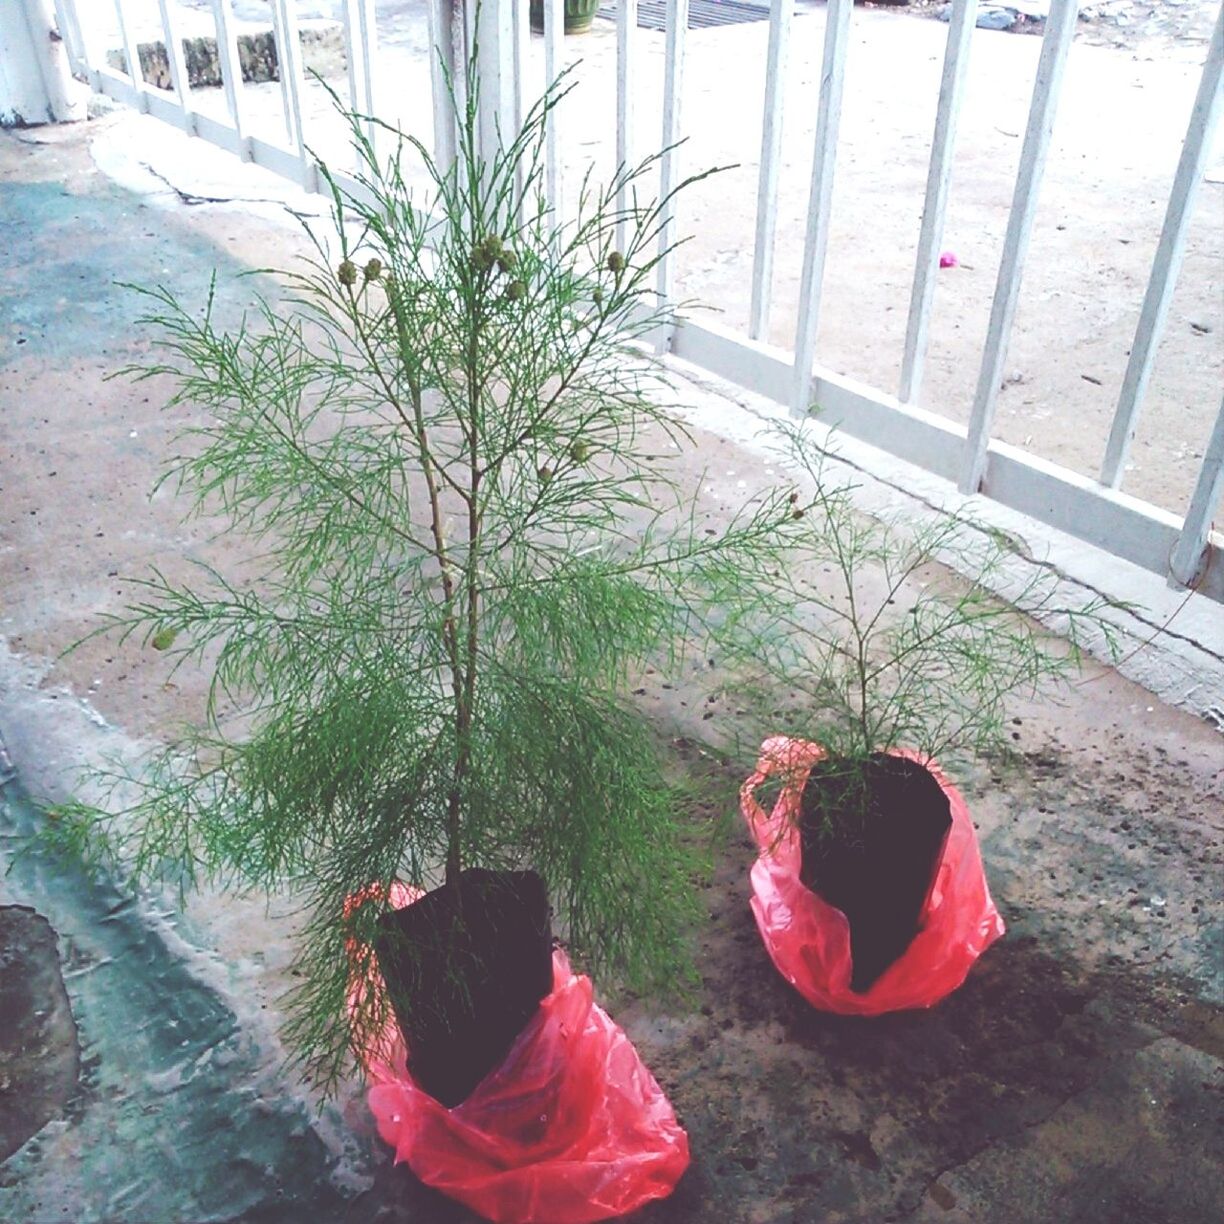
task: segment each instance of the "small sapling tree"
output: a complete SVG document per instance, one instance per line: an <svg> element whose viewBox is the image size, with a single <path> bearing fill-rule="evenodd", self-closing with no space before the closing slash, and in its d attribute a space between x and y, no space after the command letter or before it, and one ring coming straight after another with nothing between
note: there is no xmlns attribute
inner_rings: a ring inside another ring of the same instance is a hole
<svg viewBox="0 0 1224 1224"><path fill-rule="evenodd" d="M1017 566L1016 543L1003 533L952 515L921 521L873 519L855 509L852 489L827 478L825 455L800 424L781 427L787 453L816 489L813 505L802 521L804 539L760 587L756 613L724 626L724 647L770 696L774 733L788 732L824 750L803 782L800 824L804 881L850 920L854 990L866 991L912 940L952 823L948 799L931 770L938 761L995 753L1009 745L1007 715L1010 700L1055 689L1079 669L1084 638L1090 634L1112 646L1109 600L1094 598L1077 607L1063 606L1055 575L1045 566ZM779 691L792 694L788 708L779 710Z"/></svg>

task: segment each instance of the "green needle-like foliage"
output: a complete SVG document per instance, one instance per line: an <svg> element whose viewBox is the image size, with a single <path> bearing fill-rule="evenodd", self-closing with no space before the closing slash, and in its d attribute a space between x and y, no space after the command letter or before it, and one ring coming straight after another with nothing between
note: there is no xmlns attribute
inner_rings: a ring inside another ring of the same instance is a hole
<svg viewBox="0 0 1224 1224"><path fill-rule="evenodd" d="M668 320L652 293L664 204L638 202L637 189L658 168L653 157L600 189L584 184L576 217L560 225L540 192L543 133L563 89L553 87L511 142L489 160L479 152L475 74L469 69L455 165L439 166L417 142L384 129L396 151L382 162L355 118L361 189L346 192L330 174L338 248L316 237L314 258L282 279L286 294L230 333L161 289L148 291L148 319L166 356L132 373L168 376L195 419L168 479L202 513L219 513L259 545L260 562L241 579L210 571L188 586L154 572L113 628L214 670L208 718L130 776L136 799L60 810L60 837L101 840L135 877L292 890L306 907L291 1035L308 1068L329 1085L343 1069L349 1044L347 939L368 940L377 904L342 919L346 897L399 879L423 889L454 882L464 867L534 867L548 880L559 929L586 966L645 989L675 983L686 973L685 931L694 915L691 841L679 818L655 731L626 700L630 680L646 665L676 665L716 610L726 616L776 561L794 514L784 492L752 501L716 535L707 534L667 469L688 439L657 401L657 375L636 342ZM431 176L433 199L411 199L403 168L414 149ZM355 1024L376 1027L387 1017L362 1012ZM622 184L633 204L617 211Z"/></svg>
<svg viewBox="0 0 1224 1224"><path fill-rule="evenodd" d="M803 534L783 565L772 571L758 589L759 603L720 628L724 647L772 698L763 708L777 710L781 690L792 695L787 709L777 715L772 732L787 730L823 745L832 760L826 770L849 777L847 792L869 802L864 780L871 756L904 747L928 762L992 754L1008 747L1007 706L1012 699L1055 690L1079 671L1088 637L1099 639L1113 652L1116 635L1108 614L1121 605L1097 596L1076 607L1062 603L1056 574L1041 565L1018 566L1017 544L1006 534L969 519L945 515L925 524L904 516L891 520L871 518L855 508L853 489L826 478L826 455L799 423L778 427L787 454L817 490L803 521ZM848 811L848 821L864 820L864 811Z"/></svg>

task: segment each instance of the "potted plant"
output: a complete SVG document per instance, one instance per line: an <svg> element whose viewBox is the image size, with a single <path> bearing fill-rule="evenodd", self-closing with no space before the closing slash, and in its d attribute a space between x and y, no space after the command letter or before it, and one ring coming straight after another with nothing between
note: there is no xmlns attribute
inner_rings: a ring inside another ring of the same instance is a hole
<svg viewBox="0 0 1224 1224"><path fill-rule="evenodd" d="M753 905L761 933L779 969L815 1006L859 1015L932 1004L960 985L977 956L1004 931L983 875L974 827L963 799L938 764L948 756L996 753L1008 744L1005 713L1009 699L1057 685L1077 669L1084 632L1110 634L1106 600L1094 599L1078 609L1060 607L1051 573L1037 566L1005 603L992 589L1016 557L1009 537L963 519L945 516L928 525L871 519L855 511L850 490L826 481L822 454L799 427L784 430L790 454L816 485L805 541L761 593L764 616L727 628L725 644L774 689L783 682L796 700L786 714L795 732L766 739L757 768L742 788L742 809L761 851L753 872ZM1065 636L1054 639L1035 619L1057 619ZM759 801L767 787L775 798L770 812ZM971 577L959 581L940 561Z"/></svg>
<svg viewBox="0 0 1224 1224"><path fill-rule="evenodd" d="M568 35L584 33L590 29L600 6L600 0L564 0L564 33ZM531 28L536 33L544 33L544 0L532 0L529 7Z"/></svg>
<svg viewBox="0 0 1224 1224"><path fill-rule="evenodd" d="M554 86L494 157L480 155L476 71L469 64L456 164L440 167L420 143L384 128L393 153L381 161L357 117L351 126L361 185L350 193L329 174L334 235L311 233L315 254L235 331L162 288L144 290L161 353L131 375L170 380L169 402L190 416L169 480L197 511L218 512L259 546L241 578L200 567L198 582L151 573L106 628L214 670L208 718L114 781L134 786L134 801L61 808L56 836L106 850L136 879L218 880L297 893L307 912L287 1035L309 1074L326 1090L394 1017L406 1038L408 1075L444 1110L455 1110L515 1050L548 998L567 985L553 954L554 931L596 972L614 974L638 990L669 989L686 979L694 849L678 817L657 734L630 701L631 676L648 663L678 662L712 600L731 607L779 547L792 515L784 495L755 500L712 537L699 528L670 472L686 435L656 399L660 378L636 342L663 321L652 291L663 213L647 189L657 159L621 170L605 188L583 187L576 220L560 225L541 190L544 128L566 86ZM422 159L433 198L413 198L405 182L407 157ZM387 987L352 990L354 978Z"/></svg>

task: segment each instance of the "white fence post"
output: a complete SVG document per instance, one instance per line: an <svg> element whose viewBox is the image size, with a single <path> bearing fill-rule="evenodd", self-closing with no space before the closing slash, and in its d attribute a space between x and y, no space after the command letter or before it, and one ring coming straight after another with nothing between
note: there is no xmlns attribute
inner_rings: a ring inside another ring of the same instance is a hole
<svg viewBox="0 0 1224 1224"><path fill-rule="evenodd" d="M51 0L4 0L0 5L0 126L36 124L84 119L85 106L75 95L64 42L69 32L57 25Z"/></svg>
<svg viewBox="0 0 1224 1224"><path fill-rule="evenodd" d="M72 73L88 79L91 75L91 69L87 50L75 6L74 0L54 0L55 17ZM87 109L82 102L82 110Z"/></svg>
<svg viewBox="0 0 1224 1224"><path fill-rule="evenodd" d="M638 0L617 0L617 163L619 169L626 169L635 162L634 119L634 90L636 79ZM616 210L622 215L617 227L617 246L623 251L628 240L629 226L625 214L631 203L628 186L623 183L616 197Z"/></svg>
<svg viewBox="0 0 1224 1224"><path fill-rule="evenodd" d="M433 156L438 169L445 175L453 165L457 155L456 117L453 109L452 90L455 102L462 106L463 84L456 74L462 75L462 51L456 56L456 43L461 49L463 44L462 25L453 0L428 0L428 21L430 48L431 93L433 114L434 142Z"/></svg>
<svg viewBox="0 0 1224 1224"><path fill-rule="evenodd" d="M781 157L785 87L794 0L771 0L770 30L768 43L757 203L749 332L750 338L759 339L767 335L772 289L773 256L775 244L779 162Z"/></svg>
<svg viewBox="0 0 1224 1224"><path fill-rule="evenodd" d="M562 151L563 126L560 112L564 103L559 102L550 113L545 133L545 191L554 227L564 222L564 197ZM545 86L549 88L561 70L562 51L564 32L564 0L543 0L543 25Z"/></svg>
<svg viewBox="0 0 1224 1224"><path fill-rule="evenodd" d="M849 30L853 0L829 0L826 11L826 23L808 215L800 293L799 316L796 335L794 375L790 407L795 414L803 415L810 407L812 376L826 254Z"/></svg>
<svg viewBox="0 0 1224 1224"><path fill-rule="evenodd" d="M196 134L196 122L191 99L191 87L180 34L178 30L176 12L170 0L159 0L159 6L168 66L172 84L183 113L182 120L184 130L190 135Z"/></svg>
<svg viewBox="0 0 1224 1224"><path fill-rule="evenodd" d="M379 128L372 118L376 113L374 86L374 63L377 51L376 16L373 0L345 0L342 11L346 40L346 51L349 87L349 105L353 111L370 117L364 125L365 134L371 145L377 147ZM357 155L357 167L361 169L362 159Z"/></svg>
<svg viewBox="0 0 1224 1224"><path fill-rule="evenodd" d="M141 112L147 113L149 109L147 85L144 80L142 68L139 61L138 46L131 35L123 0L113 0L118 23L121 43L126 63L126 68L136 95L136 105Z"/></svg>
<svg viewBox="0 0 1224 1224"><path fill-rule="evenodd" d="M318 183L317 171L306 144L303 120L302 92L304 85L300 32L296 9L290 0L274 0L272 10L280 81L289 143L293 147L301 161L301 183L307 191L316 191Z"/></svg>
<svg viewBox="0 0 1224 1224"><path fill-rule="evenodd" d="M1121 480L1183 258L1195 198L1205 172L1224 97L1224 8L1222 4L1206 59L1170 195L1166 213L1108 441L1100 479L1107 487L1118 488Z"/></svg>
<svg viewBox="0 0 1224 1224"><path fill-rule="evenodd" d="M1053 0L1043 39L1029 115L974 402L958 485L962 493L978 492L985 472L991 430L1030 237L1068 54L1073 39L1078 13L1078 0Z"/></svg>
<svg viewBox="0 0 1224 1224"><path fill-rule="evenodd" d="M1224 400L1222 400L1185 518L1180 536L1171 557L1170 568L1172 577L1182 586L1193 586L1200 581L1207 567L1207 551L1212 519L1224 493Z"/></svg>
<svg viewBox="0 0 1224 1224"><path fill-rule="evenodd" d="M665 66L660 197L662 212L659 234L660 259L657 270L656 292L660 308L669 305L674 294L675 266L675 252L667 249L675 240L675 193L680 181L679 150L676 146L681 136L681 108L689 7L689 0L667 0L666 15ZM675 325L670 323L660 328L654 345L659 353L666 352L670 346Z"/></svg>
<svg viewBox="0 0 1224 1224"><path fill-rule="evenodd" d="M523 126L528 107L525 81L526 67L530 52L530 29L528 0L511 0L511 46L512 84L509 102L512 118L512 128L505 133L506 139L514 139ZM525 198L527 168L521 161L516 168L516 187L517 207L522 210Z"/></svg>
<svg viewBox="0 0 1224 1224"><path fill-rule="evenodd" d="M976 19L978 0L954 0L948 35L910 305L898 399L906 403L916 401L919 391L928 341L929 327L949 192L957 123L964 95L970 46Z"/></svg>
<svg viewBox="0 0 1224 1224"><path fill-rule="evenodd" d="M475 32L479 81L479 139L481 155L486 162L493 161L503 140L512 138L514 117L514 59L513 0L481 0L475 15ZM474 5L476 0L468 0L469 6Z"/></svg>
<svg viewBox="0 0 1224 1224"><path fill-rule="evenodd" d="M253 151L247 130L247 120L243 94L244 84L241 71L241 64L235 31L231 0L213 0L213 12L219 63L227 105L237 140L239 158L252 161Z"/></svg>

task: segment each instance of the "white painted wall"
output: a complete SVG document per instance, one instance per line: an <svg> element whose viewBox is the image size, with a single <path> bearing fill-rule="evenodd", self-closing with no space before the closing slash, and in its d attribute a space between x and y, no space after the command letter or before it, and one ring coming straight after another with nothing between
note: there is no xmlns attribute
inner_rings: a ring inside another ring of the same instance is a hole
<svg viewBox="0 0 1224 1224"><path fill-rule="evenodd" d="M0 126L21 126L75 120L85 118L85 98L72 79L65 50L55 25L52 0L0 0Z"/></svg>

